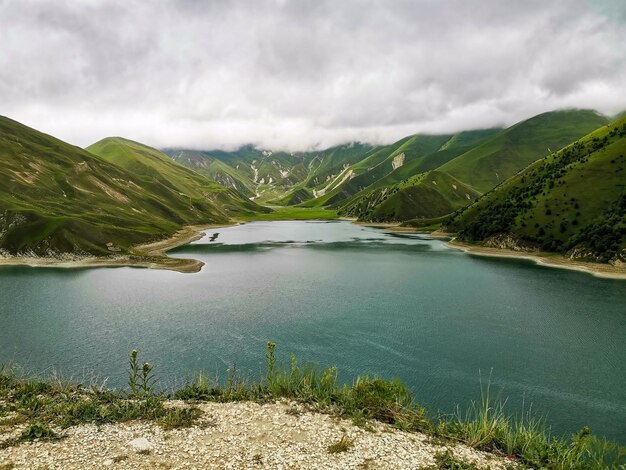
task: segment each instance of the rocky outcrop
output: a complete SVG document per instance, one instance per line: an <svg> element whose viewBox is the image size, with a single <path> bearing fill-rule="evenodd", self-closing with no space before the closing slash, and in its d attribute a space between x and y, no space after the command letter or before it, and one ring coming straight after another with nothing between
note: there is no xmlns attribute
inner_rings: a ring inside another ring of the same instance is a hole
<svg viewBox="0 0 626 470"><path fill-rule="evenodd" d="M404 165L405 161L405 154L404 152L395 156L392 161L392 166L393 170L394 170Z"/></svg>
<svg viewBox="0 0 626 470"><path fill-rule="evenodd" d="M503 249L524 252L535 252L539 251L539 248L527 242L521 240L511 233L501 233L490 236L482 244L486 247Z"/></svg>

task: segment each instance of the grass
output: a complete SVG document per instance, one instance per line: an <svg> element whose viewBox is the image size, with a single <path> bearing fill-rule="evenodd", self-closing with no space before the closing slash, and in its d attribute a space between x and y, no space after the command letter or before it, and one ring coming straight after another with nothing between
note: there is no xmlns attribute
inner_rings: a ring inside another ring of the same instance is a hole
<svg viewBox="0 0 626 470"><path fill-rule="evenodd" d="M435 466L423 470L480 470L477 466L457 459L451 451L449 450L444 452L440 452L435 455Z"/></svg>
<svg viewBox="0 0 626 470"><path fill-rule="evenodd" d="M464 207L479 197L479 193L450 176L442 172L436 170L426 173L422 173L391 187L376 190L361 197L342 207L339 212L341 214L356 217L362 220L385 222L393 221L397 222L420 218L437 218L449 214L455 210Z"/></svg>
<svg viewBox="0 0 626 470"><path fill-rule="evenodd" d="M527 410L518 420L506 412L505 403L491 397L488 385L482 392L480 402L473 404L466 412L440 417L438 422L429 421L424 409L415 403L408 388L399 381L365 376L357 379L351 384L339 384L335 368L321 370L311 364L300 365L293 354L288 367L277 363L274 344L269 342L266 354L267 370L263 379L252 381L241 380L232 367L224 383L212 380L201 374L168 396L150 386L142 387L141 372L143 368L134 352L130 354L129 389L109 390L94 386L87 387L57 380L47 381L19 378L11 368L0 369L0 417L13 416L12 421L24 424L25 432L18 441L49 437L54 427L62 428L83 423L101 424L137 420L152 420L166 429L189 426L197 422L200 412L194 404L204 401L219 402L246 401L268 402L283 398L306 404L312 409L351 419L358 425L365 425L374 419L408 432L423 432L451 445L460 442L475 448L511 458L523 467L555 470L619 469L626 465L626 448L594 436L585 428L569 438L552 436L544 422ZM456 460L452 454L441 454L437 459L437 469L469 469L474 468ZM328 448L329 452L345 452L353 443L345 436ZM185 401L185 407L175 408L164 406L169 397ZM145 384L151 384L147 376Z"/></svg>
<svg viewBox="0 0 626 470"><path fill-rule="evenodd" d="M329 454L334 454L338 453L347 452L351 448L352 448L354 444L354 440L349 438L345 435L343 435L340 440L335 443L331 444L327 449Z"/></svg>
<svg viewBox="0 0 626 470"><path fill-rule="evenodd" d="M535 161L571 143L589 133L609 123L609 119L591 110L561 110L541 114L521 122L503 131L481 145L442 165L439 169L447 173L483 194Z"/></svg>
<svg viewBox="0 0 626 470"><path fill-rule="evenodd" d="M626 243L626 118L623 118L590 134L569 146L531 165L484 196L474 204L444 223L450 230L459 232L460 238L469 241L481 241L498 234L512 233L521 244L547 251L560 253L577 250L591 260L606 262L616 259Z"/></svg>
<svg viewBox="0 0 626 470"><path fill-rule="evenodd" d="M326 201L342 215L357 217L362 220L385 222L394 221L404 221L417 218L434 218L447 215L470 204L484 193L548 153L548 147L557 150L590 132L608 123L608 119L590 110L568 110L541 114L504 130L497 129L457 134L430 154L414 155L403 166L392 171L384 165L378 165L346 183L338 194ZM411 147L411 139L407 139L392 154ZM386 172L386 176L370 179L370 175Z"/></svg>
<svg viewBox="0 0 626 470"><path fill-rule="evenodd" d="M154 149L123 139L110 139L91 149L103 153L101 157L11 120L0 116L0 190L0 247L11 255L20 253L32 256L46 256L62 253L103 256L129 253L132 245L159 240L172 235L184 225L226 223L239 214L263 209L239 194L179 165Z"/></svg>
<svg viewBox="0 0 626 470"><path fill-rule="evenodd" d="M135 420L153 420L166 429L189 426L199 418L199 410L191 405L181 408L165 406L166 397L161 394L140 390L136 394L122 390L110 390L94 385L88 386L55 379L47 381L32 379L20 378L14 368L2 367L0 371L0 410L11 419L6 423L23 424L25 429L17 441L0 444L0 447L13 444L20 441L55 437L52 427L64 429L68 427L85 423L101 424L124 422ZM6 419L0 418L0 424Z"/></svg>
<svg viewBox="0 0 626 470"><path fill-rule="evenodd" d="M322 208L311 208L287 206L288 207L275 206L271 206L273 212L269 213L260 213L243 215L239 217L239 220L244 221L260 221L283 220L330 220L339 218L336 211Z"/></svg>

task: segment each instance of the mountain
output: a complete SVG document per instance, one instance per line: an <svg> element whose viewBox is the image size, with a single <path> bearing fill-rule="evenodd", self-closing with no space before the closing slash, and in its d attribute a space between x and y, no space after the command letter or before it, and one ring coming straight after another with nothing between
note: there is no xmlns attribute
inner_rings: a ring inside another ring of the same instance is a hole
<svg viewBox="0 0 626 470"><path fill-rule="evenodd" d="M446 143L453 136L449 135L423 135L417 134L405 138L390 145L376 149L364 158L345 170L349 177L339 185L328 191L315 201L307 205L312 206L328 205L339 208L341 202L355 195L405 165L411 165L420 160L425 156L434 152Z"/></svg>
<svg viewBox="0 0 626 470"><path fill-rule="evenodd" d="M491 129L461 132L453 135L440 147L435 151L413 159L407 164L398 167L381 179L338 204L338 208L343 215L374 221L401 221L418 217L437 217L448 214L468 203L479 195L474 189L467 187L459 181L440 172L435 172L429 177L429 171L437 168L446 162L464 153L485 141L495 134L499 133L502 129Z"/></svg>
<svg viewBox="0 0 626 470"><path fill-rule="evenodd" d="M418 174L401 183L375 190L342 206L340 214L366 220L382 222L393 221L404 221L416 218L435 218L449 214L475 200L481 195L473 189L445 173L437 170Z"/></svg>
<svg viewBox="0 0 626 470"><path fill-rule="evenodd" d="M235 192L181 167L162 154L136 143L123 147L129 151L121 156L107 150L108 161L88 151L71 145L5 117L0 117L0 210L0 250L3 255L53 256L65 253L84 255L106 255L112 252L127 252L132 245L157 240L171 235L187 224L226 223L237 213L256 211L258 207ZM105 142L103 148L117 148ZM131 154L129 148L141 150ZM123 139L113 139L125 143Z"/></svg>
<svg viewBox="0 0 626 470"><path fill-rule="evenodd" d="M265 201L278 197L282 197L290 188L304 180L308 174L306 155L277 151L264 150L248 145L232 152L228 152L216 150L208 151L202 151L183 149L166 149L162 151L176 161L225 185L231 187L256 200L262 196Z"/></svg>
<svg viewBox="0 0 626 470"><path fill-rule="evenodd" d="M366 220L381 221L404 221L416 218L435 218L443 216L474 201L478 196L546 154L549 149L557 149L608 123L608 119L591 110L565 110L541 114L506 129L468 132L455 135L438 151L423 158L419 167L405 168L404 174L410 174L411 170L415 171L414 176L399 183L388 177L368 187L353 197L341 202L337 208L341 214ZM429 163L437 170L431 175L418 173L430 169L424 163Z"/></svg>
<svg viewBox="0 0 626 470"><path fill-rule="evenodd" d="M291 153L258 149L249 145L232 152L167 149L163 151L177 161L227 186L235 188L257 202L275 205L334 209L341 215L370 221L399 222L415 219L440 219L474 201L480 196L535 161L608 123L610 119L591 110L561 110L538 115L505 129L495 128L436 135L414 134L388 145L378 146L355 143L318 151Z"/></svg>
<svg viewBox="0 0 626 470"><path fill-rule="evenodd" d="M261 210L259 206L243 196L234 189L224 187L209 179L175 162L166 155L155 149L133 141L118 137L108 137L90 146L85 149L109 162L121 167L139 176L145 181L154 184L159 184L177 192L183 198L195 200L210 199L218 203L222 211L235 213L242 210L253 212Z"/></svg>
<svg viewBox="0 0 626 470"><path fill-rule="evenodd" d="M184 149L166 149L162 151L176 161L226 186L232 187L253 199L280 205L296 204L323 194L331 183L343 172L346 167L363 159L373 147L367 144L352 143L319 151L291 153L280 151L264 150L248 145L231 152L216 150L203 151Z"/></svg>
<svg viewBox="0 0 626 470"><path fill-rule="evenodd" d="M445 172L483 193L491 189L531 163L567 145L600 127L609 123L609 119L592 110L561 110L541 114L521 122L505 130L483 144L441 166L440 170Z"/></svg>
<svg viewBox="0 0 626 470"><path fill-rule="evenodd" d="M626 262L626 116L591 133L572 144L534 163L506 181L445 223L446 230L457 232L460 240L496 247L547 251L564 253L573 258L607 262Z"/></svg>
<svg viewBox="0 0 626 470"><path fill-rule="evenodd" d="M272 202L283 205L290 205L301 204L311 200L321 201L324 196L339 187L355 175L351 166L369 157L379 149L367 144L353 142L349 144L338 146L315 152L301 153L307 162L308 172L307 177L299 184L293 187L285 196ZM314 203L313 207L320 207L320 203Z"/></svg>
<svg viewBox="0 0 626 470"><path fill-rule="evenodd" d="M182 165L195 171L224 186L233 188L247 197L253 197L256 193L256 185L250 176L244 172L230 166L221 160L204 156L202 152L190 150L180 150L178 151L173 151L170 155L173 160Z"/></svg>

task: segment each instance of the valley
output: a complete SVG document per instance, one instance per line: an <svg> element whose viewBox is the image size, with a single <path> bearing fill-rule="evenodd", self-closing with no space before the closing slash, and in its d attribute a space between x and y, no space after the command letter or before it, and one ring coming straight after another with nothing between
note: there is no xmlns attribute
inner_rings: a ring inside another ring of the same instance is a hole
<svg viewBox="0 0 626 470"><path fill-rule="evenodd" d="M109 266L130 265L196 272L202 264L193 260L172 260L163 252L146 251L143 246L158 242L174 246L189 230L199 237L198 228L258 220L302 220L342 218L364 222L389 224L422 231L442 230L475 252L498 249L519 251L521 256L551 252L561 256L560 264L573 262L609 264L596 270L621 276L626 258L626 219L624 179L626 172L624 117L615 121L590 109L547 112L506 128L467 131L443 135L412 135L386 146L352 143L319 151L291 152L264 150L248 145L234 151L171 149L160 150L120 137L105 138L82 150L3 117L0 121L0 144L5 156L1 163L4 175L0 195L0 263L48 266Z"/></svg>
<svg viewBox="0 0 626 470"><path fill-rule="evenodd" d="M260 0L248 1L0 0L0 470L268 469L389 470L626 470L626 42L625 0L509 1Z"/></svg>

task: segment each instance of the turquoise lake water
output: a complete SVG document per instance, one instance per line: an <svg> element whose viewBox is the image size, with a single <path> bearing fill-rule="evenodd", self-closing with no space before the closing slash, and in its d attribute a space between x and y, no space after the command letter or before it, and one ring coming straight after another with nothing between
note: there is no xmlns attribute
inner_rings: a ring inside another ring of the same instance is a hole
<svg viewBox="0 0 626 470"><path fill-rule="evenodd" d="M480 396L480 381L491 376L492 392L507 398L509 413L517 414L530 404L537 413L544 415L556 434L571 433L588 424L595 433L626 442L626 282L596 278L585 273L542 267L527 261L471 256L445 246L443 242L414 235L395 235L345 222L259 222L208 231L204 239L174 251L171 256L192 257L206 263L200 274L190 274L130 268L67 269L0 267L0 363L12 361L27 365L30 372L57 372L80 379L96 372L114 386L125 385L127 353L136 347L142 359L152 363L163 387L177 386L200 369L223 378L233 362L244 376L257 377L263 373L266 341L277 342L279 358L287 362L291 351L302 361L338 366L340 379L347 381L367 372L389 378L398 377L411 387L416 400L433 412L451 412L458 403L462 409Z"/></svg>

